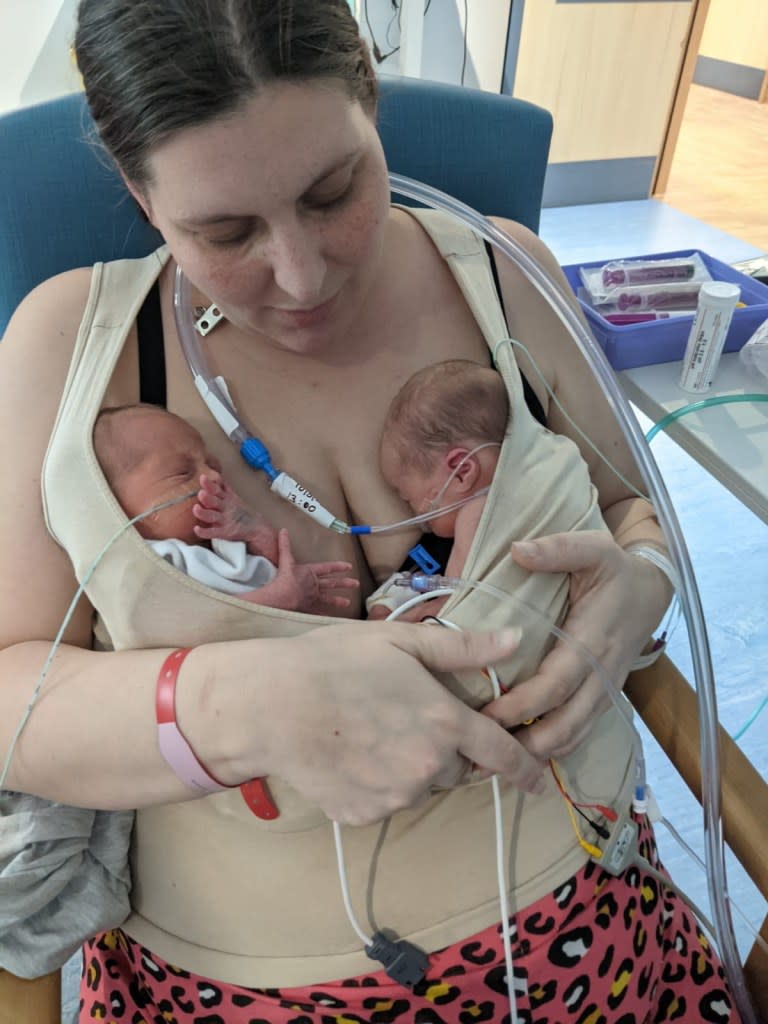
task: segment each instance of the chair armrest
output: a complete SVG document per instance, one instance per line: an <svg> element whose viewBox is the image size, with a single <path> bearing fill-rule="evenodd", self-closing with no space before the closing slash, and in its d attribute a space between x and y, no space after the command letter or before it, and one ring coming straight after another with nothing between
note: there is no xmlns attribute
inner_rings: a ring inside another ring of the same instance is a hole
<svg viewBox="0 0 768 1024"><path fill-rule="evenodd" d="M61 971L56 971L35 980L21 979L0 968L0 1024L61 1024Z"/></svg>
<svg viewBox="0 0 768 1024"><path fill-rule="evenodd" d="M642 719L697 799L701 802L701 771L697 698L693 688L667 657L662 657L652 666L629 677L624 691ZM722 778L722 809L724 838L763 896L768 898L768 858L764 855L768 845L768 785L724 729L718 725ZM745 964L745 977L757 1014L768 1021L768 955L763 948L755 944ZM764 940L768 940L768 918L761 929Z"/></svg>

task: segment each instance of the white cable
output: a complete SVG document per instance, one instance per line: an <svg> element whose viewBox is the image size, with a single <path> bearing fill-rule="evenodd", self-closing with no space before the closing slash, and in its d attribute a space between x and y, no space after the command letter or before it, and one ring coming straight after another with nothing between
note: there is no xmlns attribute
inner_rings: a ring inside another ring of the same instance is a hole
<svg viewBox="0 0 768 1024"><path fill-rule="evenodd" d="M415 606L421 604L430 599L446 596L452 596L454 592L453 588L446 586L427 593L421 593L405 602L392 611L387 617L386 621L393 621L400 617ZM444 620L440 620L442 624Z"/></svg>
<svg viewBox="0 0 768 1024"><path fill-rule="evenodd" d="M44 681L50 666L61 643L62 638L83 592L94 572L109 549L127 529L137 522L156 512L194 497L197 491L161 503L129 519L109 540L88 568L73 597L54 639L30 699L12 738L9 750L0 775L0 789L3 789L17 744L38 699Z"/></svg>
<svg viewBox="0 0 768 1024"><path fill-rule="evenodd" d="M518 1024L511 945L505 864L504 836L500 789L497 775L493 775L490 780L493 795L496 848L497 876L502 928L502 940L505 958L507 990L510 1009L510 1024ZM351 925L366 947L370 945L372 939L367 936L359 924L352 909L345 864L340 823L332 821L339 877L345 910ZM447 587L430 592L418 594L391 612L386 621L394 621L415 606L437 597L450 596L454 593L452 588ZM502 693L496 672L490 665L486 670L491 681L494 698L498 698ZM460 632L462 628L448 620L440 619L440 624Z"/></svg>
<svg viewBox="0 0 768 1024"><path fill-rule="evenodd" d="M518 1019L514 986L514 973L509 922L510 918L507 895L507 885L505 869L506 857L504 846L504 832L500 790L498 776L494 774L490 779L493 794L497 876L502 928L502 940L505 958L507 987L511 1018L511 1024L517 1024ZM388 620L397 618L414 605L436 597L450 595L454 592L452 588L443 588L424 594L420 594L393 611ZM502 692L496 672L492 667L486 667L491 683L494 699L500 697ZM440 618L440 624L456 631L461 631L461 627L449 620Z"/></svg>
<svg viewBox="0 0 768 1024"><path fill-rule="evenodd" d="M508 344L514 347L519 347L526 355L545 389L567 421L587 445L603 462L625 486L641 499L650 503L650 499L626 479L567 412L528 349L523 343L509 337L500 340L496 345L493 354L493 360L496 364L496 353L501 345Z"/></svg>
<svg viewBox="0 0 768 1024"><path fill-rule="evenodd" d="M363 943L366 948L371 944L373 938L366 934L357 920L352 906L347 877L343 845L343 841L340 824L335 819L332 823L339 879L345 911L352 927ZM388 617L388 621L396 619L404 612L430 598L443 595L450 596L454 591L445 587L442 591L431 593L427 595L420 594L415 596L393 611Z"/></svg>
<svg viewBox="0 0 768 1024"><path fill-rule="evenodd" d="M688 856L706 873L706 866L704 862L667 819L659 813L653 820L657 821L664 825L667 830ZM737 913L747 927L755 941L760 945L764 952L768 953L768 943L759 933L755 926L746 914L729 895L729 904Z"/></svg>
<svg viewBox="0 0 768 1024"><path fill-rule="evenodd" d="M339 878L345 910L351 925L363 943L366 948L371 944L372 940L363 930L357 920L352 907L348 884L340 825L337 821L332 821L337 860Z"/></svg>
<svg viewBox="0 0 768 1024"><path fill-rule="evenodd" d="M642 871L649 874L663 886L676 893L679 897L692 911L701 925L705 928L714 943L716 939L716 931L714 926L698 905L679 888L670 878L654 867L644 858L638 854L633 860L633 864Z"/></svg>
<svg viewBox="0 0 768 1024"><path fill-rule="evenodd" d="M510 917L507 893L507 882L505 869L506 861L506 852L504 848L504 834L501 798L498 776L494 774L490 779L493 794L497 875L497 879L502 927L502 940L505 958L507 987L511 1018L511 1024L517 1024L518 1020L514 984L514 973L509 922ZM492 666L486 666L485 670L491 682L494 699L498 699L502 693L497 673ZM461 631L461 627L449 620L440 618L440 624L455 631ZM442 592L436 591L428 595L418 595L422 597L430 596L434 597Z"/></svg>
<svg viewBox="0 0 768 1024"><path fill-rule="evenodd" d="M504 833L500 790L498 776L494 774L491 779L493 797L496 846L497 878L502 926L502 940L505 958L507 990L512 1024L517 1024L518 1020L514 982L514 969L511 945L510 924L510 915L507 894L507 883L505 870L506 854L504 847ZM493 668L488 665L487 669L492 685L495 700L502 695L497 674ZM442 619L450 628L456 628L454 624Z"/></svg>
<svg viewBox="0 0 768 1024"><path fill-rule="evenodd" d="M646 542L631 543L623 549L626 553L648 561L661 571L668 578L677 596L681 586L679 574L669 558L662 552Z"/></svg>

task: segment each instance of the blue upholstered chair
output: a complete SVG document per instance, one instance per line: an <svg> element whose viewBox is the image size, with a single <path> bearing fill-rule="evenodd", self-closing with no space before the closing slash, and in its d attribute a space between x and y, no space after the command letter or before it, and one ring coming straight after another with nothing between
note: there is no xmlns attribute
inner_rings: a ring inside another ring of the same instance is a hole
<svg viewBox="0 0 768 1024"><path fill-rule="evenodd" d="M21 298L42 280L64 270L106 260L144 255L160 242L158 235L142 220L116 172L101 153L86 141L92 127L81 96L72 96L0 117L0 333ZM393 79L383 81L378 123L390 169L452 194L483 213L507 216L537 231L552 125L550 114L530 103L468 89L417 80ZM684 679L665 658L630 679L626 690L643 718L695 792L700 788L697 749L695 696ZM724 820L726 837L744 865L759 864L749 872L764 892L768 893L764 854L768 841L768 828L754 794L764 791L765 784L726 734L720 733L724 756ZM0 1024L60 1024L58 973L29 983L0 972ZM756 944L745 966L755 1004L768 1015L767 959Z"/></svg>
<svg viewBox="0 0 768 1024"><path fill-rule="evenodd" d="M143 256L162 242L158 234L144 222L115 169L92 141L93 127L82 96L76 94L0 117L0 336L19 301L42 280L69 269L112 259ZM397 173L426 182L461 199L483 213L507 216L537 231L552 127L551 115L530 103L468 89L411 79L383 81L379 115L380 131L390 168ZM0 970L0 1024L60 1024L60 981L58 972L30 983Z"/></svg>
<svg viewBox="0 0 768 1024"><path fill-rule="evenodd" d="M92 140L93 126L81 95L75 94L0 117L0 335L18 302L40 281L68 269L111 259L143 256L162 241L158 234L141 219L117 172ZM446 191L486 214L505 215L537 231L552 125L550 113L527 102L479 91L413 79L390 79L382 81L379 126L390 169Z"/></svg>

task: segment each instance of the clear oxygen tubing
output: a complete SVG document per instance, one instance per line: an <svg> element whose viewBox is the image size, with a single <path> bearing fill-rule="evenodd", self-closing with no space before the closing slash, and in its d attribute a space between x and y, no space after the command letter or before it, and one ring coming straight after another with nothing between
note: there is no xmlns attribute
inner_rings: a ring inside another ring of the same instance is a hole
<svg viewBox="0 0 768 1024"><path fill-rule="evenodd" d="M745 394L714 396L685 405L669 413L660 420L646 433L645 438L648 443L661 431L665 430L670 424L690 413L710 407L724 404L741 403L768 402L768 393L747 393Z"/></svg>
<svg viewBox="0 0 768 1024"><path fill-rule="evenodd" d="M242 424L223 378L212 376L198 340L192 318L192 302L190 285L181 268L177 266L175 275L173 300L176 325L181 346L192 374L195 386L215 420L230 440L238 446L241 455L252 468L263 471L269 479L271 490L307 514L322 526L339 533L356 535L394 532L409 526L425 523L439 515L456 510L468 502L487 493L490 488L486 487L469 496L439 508L391 524L371 525L349 525L322 506L306 488L293 478L273 466L269 452L264 443L249 432Z"/></svg>
<svg viewBox="0 0 768 1024"><path fill-rule="evenodd" d="M655 506L671 557L681 578L680 596L689 634L700 719L703 819L709 895L712 905L720 954L740 1013L745 1024L757 1024L745 986L728 903L721 810L720 763L716 730L717 716L716 693L703 613L690 559L674 509L665 486L638 425L604 355L561 288L550 277L548 273L509 235L464 203L429 186L400 175L389 174L392 192L458 218L511 259L551 306L580 349L596 377L632 451ZM182 273L177 269L174 303L180 340L196 378L196 386L224 431L238 444L248 439L233 409L222 380L213 381L199 362L196 370L193 349L200 353L194 334L188 286ZM346 533L345 525L326 512L329 528Z"/></svg>
<svg viewBox="0 0 768 1024"><path fill-rule="evenodd" d="M18 742L37 702L49 668L61 644L63 637L83 593L94 572L107 552L123 533L136 523L164 509L189 500L196 496L197 492L194 491L160 503L142 512L127 520L111 537L88 567L74 594L52 643L36 684L11 740L5 761L0 772L0 789L3 789Z"/></svg>
<svg viewBox="0 0 768 1024"><path fill-rule="evenodd" d="M605 356L561 288L529 253L505 232L467 205L446 194L407 177L390 173L391 190L397 194L457 217L509 258L550 305L572 337L590 366L626 438L656 509L670 554L681 580L680 596L689 634L699 710L702 775L702 804L708 888L720 954L738 1010L745 1024L758 1024L747 990L735 937L729 903L724 854L720 776L721 767L717 738L717 704L714 678L703 611L690 558L674 508L665 485L640 428Z"/></svg>

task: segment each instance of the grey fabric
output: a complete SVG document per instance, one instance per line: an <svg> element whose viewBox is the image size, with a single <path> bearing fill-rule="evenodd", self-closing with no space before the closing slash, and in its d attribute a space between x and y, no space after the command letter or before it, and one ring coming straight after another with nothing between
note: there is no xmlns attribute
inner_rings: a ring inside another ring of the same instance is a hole
<svg viewBox="0 0 768 1024"><path fill-rule="evenodd" d="M130 875L128 857L134 812L97 811L73 807L14 792L0 790L0 966L23 979L37 977L61 967L85 940L103 929L120 925L129 914Z"/></svg>

